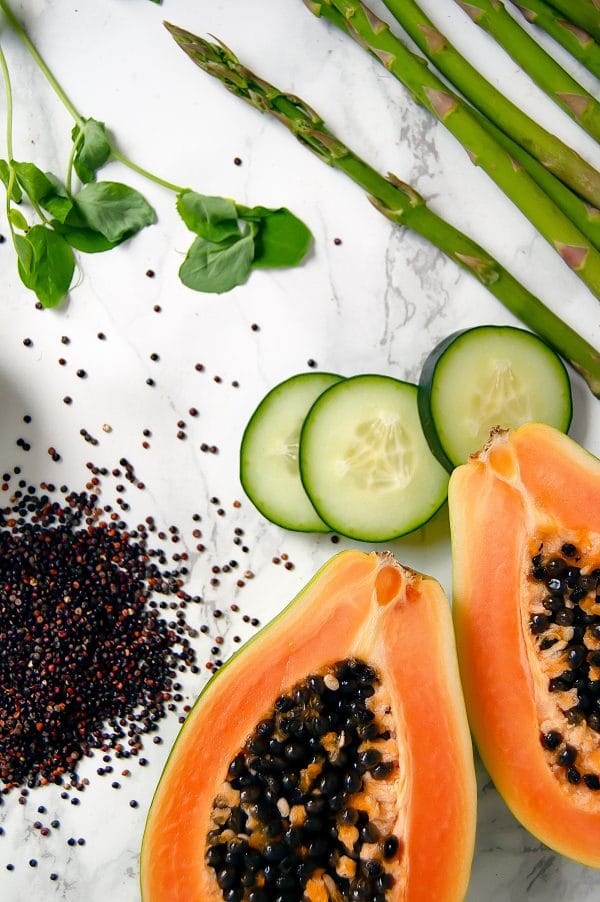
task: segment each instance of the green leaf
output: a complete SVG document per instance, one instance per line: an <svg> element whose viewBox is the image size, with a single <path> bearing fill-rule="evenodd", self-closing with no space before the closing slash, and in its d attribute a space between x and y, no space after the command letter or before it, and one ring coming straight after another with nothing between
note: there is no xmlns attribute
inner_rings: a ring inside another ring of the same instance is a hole
<svg viewBox="0 0 600 902"><path fill-rule="evenodd" d="M14 235L14 244L17 255L19 272L22 280L27 287L31 287L26 281L30 274L33 263L34 255L33 247L27 237Z"/></svg>
<svg viewBox="0 0 600 902"><path fill-rule="evenodd" d="M59 222L64 223L71 212L73 208L73 201L58 178L51 173L47 171L46 176L51 184L51 191L41 199L40 203L42 207L53 215Z"/></svg>
<svg viewBox="0 0 600 902"><path fill-rule="evenodd" d="M237 204L238 217L245 221L257 222L264 219L277 211L277 208L268 208L263 206L247 207L243 205Z"/></svg>
<svg viewBox="0 0 600 902"><path fill-rule="evenodd" d="M208 241L216 243L240 234L237 209L233 201L220 197L207 196L188 190L179 194L177 198L177 210L187 227Z"/></svg>
<svg viewBox="0 0 600 902"><path fill-rule="evenodd" d="M86 226L101 233L111 242L118 242L136 233L142 228L155 222L156 218L154 210L138 191L124 184L112 182L99 182L86 185L74 197L76 207Z"/></svg>
<svg viewBox="0 0 600 902"><path fill-rule="evenodd" d="M19 230L26 232L29 228L29 223L21 212L17 209L13 207L9 209L9 219L13 227Z"/></svg>
<svg viewBox="0 0 600 902"><path fill-rule="evenodd" d="M201 237L195 239L179 271L180 280L188 287L198 291L217 293L224 293L245 281L250 271L254 254L254 239L252 234L249 232L235 240L229 239L220 243L210 242Z"/></svg>
<svg viewBox="0 0 600 902"><path fill-rule="evenodd" d="M51 191L52 187L51 183L46 175L38 167L31 163L26 163L14 162L14 167L19 184L25 193L33 203L37 203Z"/></svg>
<svg viewBox="0 0 600 902"><path fill-rule="evenodd" d="M253 267L259 268L289 267L298 265L306 255L312 239L312 234L305 224L286 208L272 211L258 222L258 230L255 240L256 247Z"/></svg>
<svg viewBox="0 0 600 902"><path fill-rule="evenodd" d="M76 124L72 131L72 138L77 147L74 158L74 168L81 182L86 183L94 181L97 170L105 164L111 155L111 147L106 132L105 124L94 119L90 118L85 120L82 128Z"/></svg>
<svg viewBox="0 0 600 902"><path fill-rule="evenodd" d="M10 168L5 160L0 160L0 179L8 190L10 179ZM14 179L13 182L12 195L11 200L18 203L22 200L22 191L16 179Z"/></svg>
<svg viewBox="0 0 600 902"><path fill-rule="evenodd" d="M63 236L70 246L82 252L89 253L98 253L110 250L118 246L123 241L128 237L126 236L120 241L112 242L107 239L100 233L92 229L76 225L72 225L68 222L64 224L54 220L50 223L54 229Z"/></svg>
<svg viewBox="0 0 600 902"><path fill-rule="evenodd" d="M18 248L19 262L19 273L24 284L35 292L44 307L55 307L65 296L69 290L75 267L73 252L63 237L51 229L37 224L28 232L26 241L31 245L33 253L29 267L22 263L21 254Z"/></svg>

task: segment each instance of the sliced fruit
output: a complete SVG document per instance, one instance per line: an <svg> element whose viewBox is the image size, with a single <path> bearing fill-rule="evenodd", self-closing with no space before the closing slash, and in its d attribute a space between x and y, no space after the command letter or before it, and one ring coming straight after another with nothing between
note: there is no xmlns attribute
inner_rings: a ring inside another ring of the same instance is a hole
<svg viewBox="0 0 600 902"><path fill-rule="evenodd" d="M446 500L448 476L430 452L419 421L416 386L390 377L377 375L361 375L344 380L326 390L311 407L302 429L300 443L300 471L305 490L319 515L335 532L364 541L386 541L413 531L429 520Z"/></svg>
<svg viewBox="0 0 600 902"><path fill-rule="evenodd" d="M454 333L438 345L427 358L420 378L418 399L421 422L431 449L439 461L449 470L466 461L469 455L482 447L493 427L515 428L527 422L544 422L567 433L572 417L572 400L570 382L565 366L553 350L534 334L514 327L486 325Z"/></svg>
<svg viewBox="0 0 600 902"><path fill-rule="evenodd" d="M227 663L208 684L182 728L157 789L147 821L141 857L141 883L144 902L216 902L222 900L269 902L279 897L328 902L361 898L389 902L458 902L465 897L473 851L476 801L472 752L457 670L449 606L438 582L399 565L391 555L345 551L328 562L283 613Z"/></svg>
<svg viewBox="0 0 600 902"><path fill-rule="evenodd" d="M461 673L472 730L487 770L516 817L534 834L552 848L589 866L600 867L600 462L573 441L547 425L527 424L514 431L495 430L482 451L452 473L449 498L453 554L455 624Z"/></svg>
<svg viewBox="0 0 600 902"><path fill-rule="evenodd" d="M327 388L341 380L341 376L328 373L312 372L293 376L273 388L260 403L250 419L242 439L240 455L240 478L246 494L261 513L272 522L285 528L310 532L327 532L328 528L313 508L301 483L298 459L299 436L304 419L315 399Z"/></svg>

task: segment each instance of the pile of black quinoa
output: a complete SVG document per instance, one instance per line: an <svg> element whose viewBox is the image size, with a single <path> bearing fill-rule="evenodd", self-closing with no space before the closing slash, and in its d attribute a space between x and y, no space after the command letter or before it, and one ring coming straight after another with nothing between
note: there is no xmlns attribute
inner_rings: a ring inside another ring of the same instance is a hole
<svg viewBox="0 0 600 902"><path fill-rule="evenodd" d="M140 524L132 530L110 506L102 507L95 492L74 492L43 483L38 488L21 479L8 504L0 512L0 779L6 792L15 786L35 786L77 779L77 764L94 749L115 750L117 757L137 756L142 749L144 735L157 732L159 721L183 699L177 677L186 670L199 671L191 641L198 634L188 626L182 608L201 599L182 590L185 565L169 571L165 551L149 548L148 541L153 525ZM173 596L177 601L157 601L155 596ZM160 609L167 608L172 619L166 620Z"/></svg>

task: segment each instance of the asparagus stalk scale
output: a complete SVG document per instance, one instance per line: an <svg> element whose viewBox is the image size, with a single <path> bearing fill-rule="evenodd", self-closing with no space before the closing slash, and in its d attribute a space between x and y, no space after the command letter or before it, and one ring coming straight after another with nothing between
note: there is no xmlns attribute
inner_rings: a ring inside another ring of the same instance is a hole
<svg viewBox="0 0 600 902"><path fill-rule="evenodd" d="M548 34L568 51L594 75L600 79L600 46L589 33L566 19L558 12L542 0L510 0L519 9L527 21L537 26Z"/></svg>
<svg viewBox="0 0 600 902"><path fill-rule="evenodd" d="M488 32L541 88L584 129L596 139L600 141L600 103L573 78L512 18L500 0L454 0L474 22Z"/></svg>
<svg viewBox="0 0 600 902"><path fill-rule="evenodd" d="M222 82L228 90L247 101L261 112L273 115L294 134L299 141L326 163L344 173L367 192L376 208L396 224L406 226L424 237L479 280L501 303L527 326L541 336L569 361L582 376L596 396L600 398L600 353L568 326L508 272L505 268L477 243L430 210L423 199L412 187L392 176L385 178L338 139L328 128L320 116L299 97L284 93L247 69L227 47L209 42L169 23L164 23L177 43L198 66Z"/></svg>
<svg viewBox="0 0 600 902"><path fill-rule="evenodd" d="M455 136L463 145L476 165L480 165L513 202L519 207L562 258L579 276L596 296L600 298L600 253L561 211L521 166L517 164L474 115L470 107L447 87L429 68L423 59L407 49L390 30L387 24L380 19L360 0L308 0L307 5L312 12L325 18L345 31L372 53L397 78L408 88L415 100L430 110Z"/></svg>
<svg viewBox="0 0 600 902"><path fill-rule="evenodd" d="M551 6L563 13L566 18L574 24L585 30L593 36L595 40L600 42L600 6L596 0L551 0Z"/></svg>
<svg viewBox="0 0 600 902"><path fill-rule="evenodd" d="M468 100L523 147L547 169L589 202L594 209L590 215L596 216L596 208L600 208L600 175L586 160L528 116L484 78L456 49L425 14L414 0L383 0L388 8L419 48Z"/></svg>

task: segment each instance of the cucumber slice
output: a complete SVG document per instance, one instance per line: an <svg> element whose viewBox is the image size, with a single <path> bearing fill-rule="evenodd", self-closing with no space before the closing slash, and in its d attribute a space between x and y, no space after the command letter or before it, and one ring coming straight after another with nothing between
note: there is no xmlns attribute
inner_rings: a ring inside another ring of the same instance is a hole
<svg viewBox="0 0 600 902"><path fill-rule="evenodd" d="M312 372L299 374L284 381L272 389L261 402L250 419L242 438L240 454L240 479L246 494L261 513L272 522L285 528L306 532L326 532L330 529L320 518L311 504L301 483L298 459L298 451L300 432L306 414L319 394L344 377L330 373Z"/></svg>
<svg viewBox="0 0 600 902"><path fill-rule="evenodd" d="M386 541L413 531L430 519L447 498L448 475L430 452L419 421L416 386L385 376L360 374L330 387L315 401L305 420L300 439L300 472L305 489L319 515L336 532L363 541Z"/></svg>
<svg viewBox="0 0 600 902"><path fill-rule="evenodd" d="M572 399L569 379L565 366L555 352L533 333L513 327L486 325L454 333L438 345L427 358L420 377L418 401L422 425L432 452L449 471L463 463L488 440L490 429L495 426L516 427L530 421L543 422L567 433L572 417Z"/></svg>

